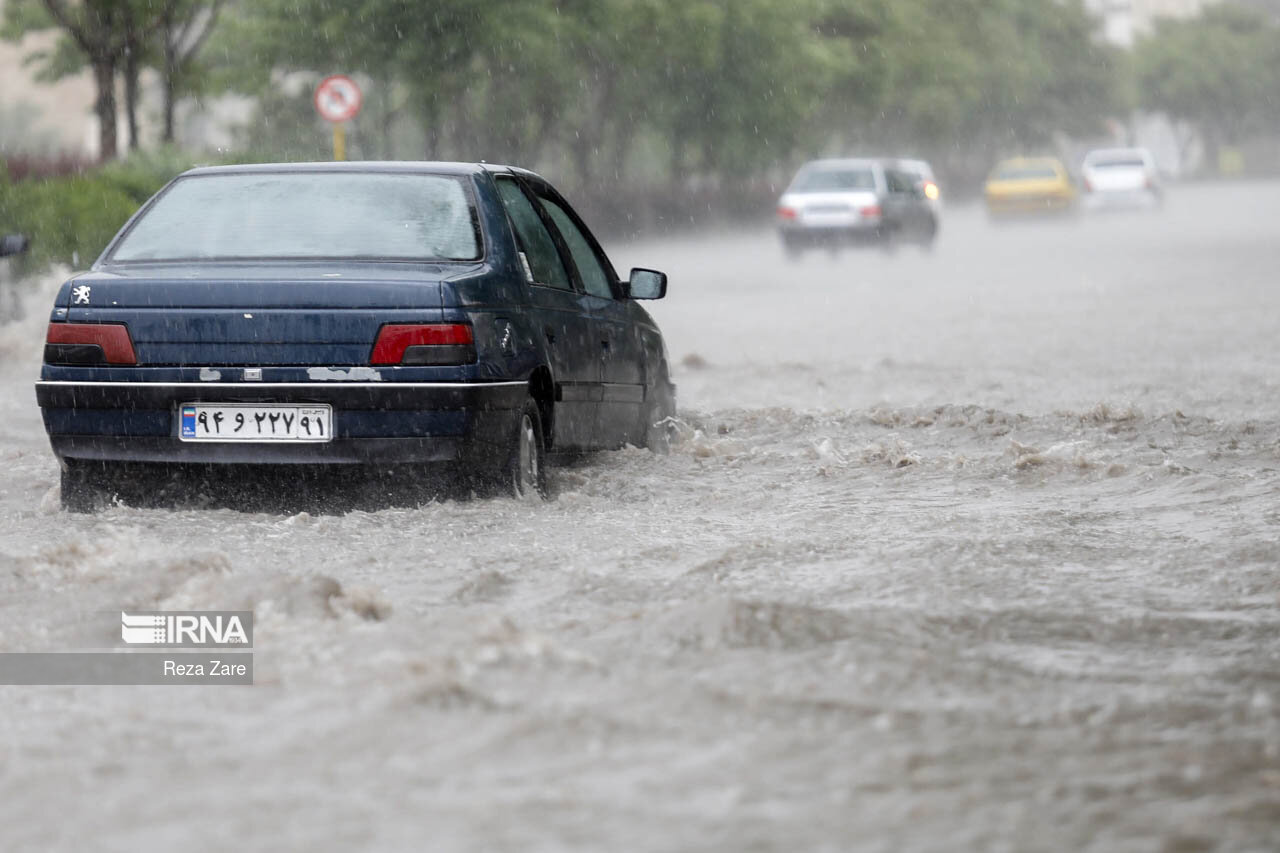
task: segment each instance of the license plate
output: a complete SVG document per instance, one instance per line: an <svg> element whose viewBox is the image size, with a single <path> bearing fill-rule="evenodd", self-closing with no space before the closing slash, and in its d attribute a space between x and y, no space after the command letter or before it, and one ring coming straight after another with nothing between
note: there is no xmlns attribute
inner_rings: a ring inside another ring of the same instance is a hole
<svg viewBox="0 0 1280 853"><path fill-rule="evenodd" d="M182 404L179 409L179 437L181 441L198 442L326 442L332 440L332 407L328 405L269 405L229 404Z"/></svg>

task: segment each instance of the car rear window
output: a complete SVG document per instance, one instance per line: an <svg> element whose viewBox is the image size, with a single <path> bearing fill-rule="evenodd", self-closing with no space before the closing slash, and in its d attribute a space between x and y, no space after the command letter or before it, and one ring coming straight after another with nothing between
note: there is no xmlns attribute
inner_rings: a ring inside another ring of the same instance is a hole
<svg viewBox="0 0 1280 853"><path fill-rule="evenodd" d="M789 191L794 192L836 192L852 190L876 190L874 173L870 168L848 167L822 167L803 170L796 178Z"/></svg>
<svg viewBox="0 0 1280 853"><path fill-rule="evenodd" d="M999 167L995 175L996 180L1054 179L1059 177L1059 172L1050 164L1010 164Z"/></svg>
<svg viewBox="0 0 1280 853"><path fill-rule="evenodd" d="M1092 160L1088 161L1087 165L1092 168L1145 168L1145 163L1141 158L1131 157L1129 158L1117 158Z"/></svg>
<svg viewBox="0 0 1280 853"><path fill-rule="evenodd" d="M199 174L177 180L131 227L109 257L114 261L257 259L327 259L474 260L482 254L473 201L460 178L446 175L336 172L288 173Z"/></svg>

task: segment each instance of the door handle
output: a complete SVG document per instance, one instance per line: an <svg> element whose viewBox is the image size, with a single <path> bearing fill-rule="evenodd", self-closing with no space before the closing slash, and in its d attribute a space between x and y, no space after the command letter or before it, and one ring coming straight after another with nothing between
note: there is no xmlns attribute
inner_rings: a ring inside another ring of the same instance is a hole
<svg viewBox="0 0 1280 853"><path fill-rule="evenodd" d="M548 343L554 344L555 340L555 335L553 330L549 325L544 328L544 334Z"/></svg>
<svg viewBox="0 0 1280 853"><path fill-rule="evenodd" d="M602 349L606 352L610 350L611 346L610 340L606 339L601 340Z"/></svg>

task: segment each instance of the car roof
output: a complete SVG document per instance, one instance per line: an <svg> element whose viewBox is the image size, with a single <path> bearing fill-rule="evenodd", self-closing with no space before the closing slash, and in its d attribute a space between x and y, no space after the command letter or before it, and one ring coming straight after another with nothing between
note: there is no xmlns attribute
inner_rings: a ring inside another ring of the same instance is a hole
<svg viewBox="0 0 1280 853"><path fill-rule="evenodd" d="M870 158L827 158L807 162L801 168L802 170L817 167L873 167L881 164L881 160Z"/></svg>
<svg viewBox="0 0 1280 853"><path fill-rule="evenodd" d="M996 166L1024 166L1047 165L1062 167L1063 163L1058 157L1046 156L1026 157L1020 156L1001 160Z"/></svg>
<svg viewBox="0 0 1280 853"><path fill-rule="evenodd" d="M513 171L532 176L532 172L520 168L497 164L439 161L330 161L324 162L264 163L208 166L196 167L183 172L182 176L226 174L343 172L358 173L408 173L465 175L476 175L486 172Z"/></svg>
<svg viewBox="0 0 1280 853"><path fill-rule="evenodd" d="M887 168L894 168L902 170L921 172L932 176L933 172L931 164L926 160L914 158L886 157L880 160Z"/></svg>
<svg viewBox="0 0 1280 853"><path fill-rule="evenodd" d="M931 167L927 160L892 156L868 156L853 158L826 158L807 162L802 166L801 170L817 167L871 168L875 167L890 168L923 169L931 171Z"/></svg>

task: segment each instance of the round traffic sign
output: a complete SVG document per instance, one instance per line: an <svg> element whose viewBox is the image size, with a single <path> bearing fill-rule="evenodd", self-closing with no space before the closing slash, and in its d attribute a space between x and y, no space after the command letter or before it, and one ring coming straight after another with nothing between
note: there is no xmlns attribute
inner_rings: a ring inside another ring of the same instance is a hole
<svg viewBox="0 0 1280 853"><path fill-rule="evenodd" d="M356 116L362 106L362 94L360 88L351 78L344 75L332 75L321 81L314 92L314 104L321 117L330 122L338 123L350 120Z"/></svg>

